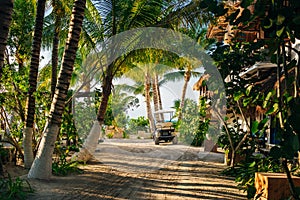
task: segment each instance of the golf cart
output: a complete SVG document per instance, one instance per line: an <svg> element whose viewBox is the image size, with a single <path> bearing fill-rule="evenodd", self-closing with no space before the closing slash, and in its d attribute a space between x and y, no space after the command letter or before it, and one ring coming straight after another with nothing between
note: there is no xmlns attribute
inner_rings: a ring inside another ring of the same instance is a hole
<svg viewBox="0 0 300 200"><path fill-rule="evenodd" d="M156 115L164 116L164 118L168 117L168 120L164 120L156 121L155 124L155 130L153 134L153 139L156 145L160 145L158 144L162 141L167 142L171 142L171 140L173 144L177 144L178 143L178 139L176 134L174 125L172 121L174 111L166 111L160 110L153 113ZM162 117L157 117L160 118Z"/></svg>

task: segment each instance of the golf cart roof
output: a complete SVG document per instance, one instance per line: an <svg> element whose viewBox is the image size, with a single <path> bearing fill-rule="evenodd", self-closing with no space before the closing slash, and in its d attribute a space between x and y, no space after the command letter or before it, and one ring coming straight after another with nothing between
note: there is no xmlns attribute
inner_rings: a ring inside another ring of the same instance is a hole
<svg viewBox="0 0 300 200"><path fill-rule="evenodd" d="M154 112L155 114L166 113L173 113L176 111L174 110L159 110Z"/></svg>

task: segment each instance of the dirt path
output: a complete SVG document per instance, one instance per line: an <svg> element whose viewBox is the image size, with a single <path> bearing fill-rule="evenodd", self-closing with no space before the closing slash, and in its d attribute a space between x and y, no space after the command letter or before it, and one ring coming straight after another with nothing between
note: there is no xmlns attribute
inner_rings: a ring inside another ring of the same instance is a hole
<svg viewBox="0 0 300 200"><path fill-rule="evenodd" d="M137 141L128 140L124 141L120 140L110 140L103 143L99 144L95 154L95 159L86 165L81 167L85 173L64 177L54 177L49 181L29 180L36 192L28 198L31 199L117 199L203 199L246 199L245 195L237 189L233 180L219 174L225 167L221 162L222 154L206 154L197 148L192 148L181 145L173 145L165 144L157 146L153 145L152 141L143 140Z"/></svg>

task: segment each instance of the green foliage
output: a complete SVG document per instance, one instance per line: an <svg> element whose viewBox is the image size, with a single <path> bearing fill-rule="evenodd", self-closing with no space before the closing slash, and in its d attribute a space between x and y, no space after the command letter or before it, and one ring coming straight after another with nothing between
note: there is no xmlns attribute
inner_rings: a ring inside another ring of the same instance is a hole
<svg viewBox="0 0 300 200"><path fill-rule="evenodd" d="M21 69L28 64L30 57L34 26L35 16L36 5L34 1L30 0L14 0L14 10L12 18L12 22L10 28L10 33L8 39L8 45L11 53L16 57L18 64Z"/></svg>
<svg viewBox="0 0 300 200"><path fill-rule="evenodd" d="M8 178L6 178L0 179L0 192L1 196L0 199L3 200L8 200L23 199L25 200L27 196L29 193L33 193L33 190L27 180L25 181L21 179L18 177L14 179L9 175L8 174Z"/></svg>
<svg viewBox="0 0 300 200"><path fill-rule="evenodd" d="M186 99L183 110L183 117L181 122L179 122L179 127L178 129L180 133L179 141L180 140L185 143L188 144L195 146L201 146L205 138L205 133L206 135L209 125L209 119L205 118L206 113L205 112L205 100L201 101L200 100L201 104L200 108L198 107L196 102L192 100L188 99Z"/></svg>
<svg viewBox="0 0 300 200"><path fill-rule="evenodd" d="M72 173L81 173L82 171L82 170L78 168L78 164L80 164L76 161L67 161L67 154L61 154L58 160L52 163L52 171L54 175L61 176L65 176Z"/></svg>
<svg viewBox="0 0 300 200"><path fill-rule="evenodd" d="M73 116L74 122L70 121L73 125L75 122L75 127L71 128L73 129L76 129L76 131L80 140L84 140L87 137L94 122L96 114L94 104L93 98L89 97L87 98L81 99L75 103L74 108L75 112Z"/></svg>
<svg viewBox="0 0 300 200"><path fill-rule="evenodd" d="M70 173L79 173L80 171L77 166L79 162L75 161L68 161L67 158L70 157L70 152L78 152L80 147L81 147L82 141L78 136L78 134L74 121L74 117L71 113L71 106L67 105L63 114L62 122L59 136L57 141L55 145L55 149L56 157L53 162L52 165L52 170L53 174L58 175L64 176L69 174ZM70 91L69 96L73 95Z"/></svg>
<svg viewBox="0 0 300 200"><path fill-rule="evenodd" d="M111 132L107 134L107 136L109 139L113 138L114 134L114 132Z"/></svg>
<svg viewBox="0 0 300 200"><path fill-rule="evenodd" d="M149 121L147 118L146 120L144 116L140 116L136 119L133 118L129 120L128 127L127 131L132 134L136 134L138 130L139 131L147 131L149 128Z"/></svg>
<svg viewBox="0 0 300 200"><path fill-rule="evenodd" d="M223 174L235 177L235 180L238 184L239 189L246 191L247 191L247 198L250 199L254 197L256 191L255 188L254 184L255 178L255 172L282 172L280 163L271 159L260 154L256 154L256 155L248 157L246 157L248 158L237 165L233 168L228 168L222 172Z"/></svg>

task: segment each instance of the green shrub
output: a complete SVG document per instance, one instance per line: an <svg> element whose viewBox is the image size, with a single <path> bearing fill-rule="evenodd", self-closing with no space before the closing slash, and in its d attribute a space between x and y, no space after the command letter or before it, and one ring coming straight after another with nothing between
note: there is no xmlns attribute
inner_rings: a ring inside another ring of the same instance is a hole
<svg viewBox="0 0 300 200"><path fill-rule="evenodd" d="M180 134L180 138L178 139L184 143L189 144L193 146L201 146L205 138L205 136L209 127L209 122L210 120L205 118L205 112L204 107L199 108L196 102L192 100L188 99L186 99L184 106L183 113L182 111L183 116L181 121L180 121L178 125Z"/></svg>
<svg viewBox="0 0 300 200"><path fill-rule="evenodd" d="M238 184L238 188L241 190L247 191L247 198L249 199L253 198L256 192L255 185L254 187L255 176L255 172L282 172L280 163L279 163L268 157L266 157L260 154L257 155L253 156L252 156L243 161L239 162L235 167L231 167L226 169L221 173L234 177L235 177L235 180Z"/></svg>
<svg viewBox="0 0 300 200"><path fill-rule="evenodd" d="M82 170L78 168L78 164L80 164L76 161L72 161L68 162L66 158L66 155L64 155L60 157L58 161L54 162L52 165L52 172L54 175L61 176L65 176L72 173L81 173L82 171Z"/></svg>
<svg viewBox="0 0 300 200"><path fill-rule="evenodd" d="M13 179L9 174L7 178L0 179L0 192L1 194L0 199L3 200L9 200L22 199L26 199L26 198L29 193L33 193L33 190L27 180L25 181L21 179L18 177L15 179Z"/></svg>

